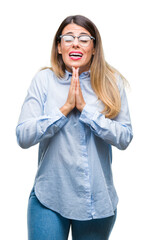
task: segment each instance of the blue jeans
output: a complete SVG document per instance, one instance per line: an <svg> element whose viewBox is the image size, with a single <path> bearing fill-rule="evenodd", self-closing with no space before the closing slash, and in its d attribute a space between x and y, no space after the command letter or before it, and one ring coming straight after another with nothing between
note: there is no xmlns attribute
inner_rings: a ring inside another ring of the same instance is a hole
<svg viewBox="0 0 149 240"><path fill-rule="evenodd" d="M115 215L110 217L99 219L95 219L84 221L74 220L65 218L58 213L43 206L36 197L34 191L32 191L29 198L28 207L27 217L28 229L28 240L67 240L68 238L70 227L71 225L72 235L72 240L108 240L116 219L116 215L117 211L115 211Z"/></svg>

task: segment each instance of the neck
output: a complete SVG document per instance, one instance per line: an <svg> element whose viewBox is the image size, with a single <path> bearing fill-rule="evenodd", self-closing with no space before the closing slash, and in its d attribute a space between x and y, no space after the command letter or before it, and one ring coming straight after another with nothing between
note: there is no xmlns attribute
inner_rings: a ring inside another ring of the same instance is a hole
<svg viewBox="0 0 149 240"><path fill-rule="evenodd" d="M84 72L86 72L90 70L90 65L87 67L88 66L84 67L80 67L79 70L79 75L80 75ZM72 73L72 68L66 67L66 69L67 71ZM77 66L76 68L78 68Z"/></svg>

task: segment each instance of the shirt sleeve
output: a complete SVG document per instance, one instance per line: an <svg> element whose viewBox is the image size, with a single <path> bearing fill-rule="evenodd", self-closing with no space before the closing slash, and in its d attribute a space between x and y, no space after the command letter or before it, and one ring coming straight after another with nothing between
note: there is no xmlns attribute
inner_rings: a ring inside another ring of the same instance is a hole
<svg viewBox="0 0 149 240"><path fill-rule="evenodd" d="M50 109L50 114L48 115L47 116L44 112L44 105L46 100L47 90L47 81L44 70L35 75L30 86L28 90L28 93L23 104L17 127L16 128L17 141L21 148L28 148L38 143L43 140L43 139L52 137L55 133L56 133L67 123L68 119L65 115L63 115L59 108L55 107L52 109Z"/></svg>
<svg viewBox="0 0 149 240"><path fill-rule="evenodd" d="M102 139L107 143L112 145L122 150L126 149L133 137L132 127L131 123L126 94L123 84L118 84L118 86L120 91L121 99L121 110L117 117L115 119L111 119L105 118L105 117L100 111L100 109L97 110L97 107L94 106L87 103L81 113L79 120L90 127L90 128L94 133L94 134Z"/></svg>

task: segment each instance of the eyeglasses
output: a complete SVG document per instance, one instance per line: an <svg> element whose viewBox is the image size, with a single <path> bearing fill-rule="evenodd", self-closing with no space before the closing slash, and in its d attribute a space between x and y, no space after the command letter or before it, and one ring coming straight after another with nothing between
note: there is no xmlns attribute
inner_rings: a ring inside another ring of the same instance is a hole
<svg viewBox="0 0 149 240"><path fill-rule="evenodd" d="M79 44L83 47L85 47L89 46L90 43L92 39L95 40L95 38L91 36L87 35L83 35L77 36L69 35L65 34L67 35L60 35L60 39L62 39L64 44L66 45L64 46L68 46L72 45L76 37L77 39L78 37Z"/></svg>

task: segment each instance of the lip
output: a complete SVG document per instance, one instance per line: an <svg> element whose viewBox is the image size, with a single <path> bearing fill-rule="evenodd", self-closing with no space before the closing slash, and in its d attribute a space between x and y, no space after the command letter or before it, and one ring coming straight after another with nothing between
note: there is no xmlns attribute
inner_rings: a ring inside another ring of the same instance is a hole
<svg viewBox="0 0 149 240"><path fill-rule="evenodd" d="M70 59L76 61L82 59L82 58L83 54L82 52L78 51L73 51L69 52L69 57ZM74 54L72 53L77 53L82 55L81 57L76 57L70 56L70 54Z"/></svg>
<svg viewBox="0 0 149 240"><path fill-rule="evenodd" d="M69 55L73 53L78 53L83 55L83 53L79 51L73 51L69 52Z"/></svg>

